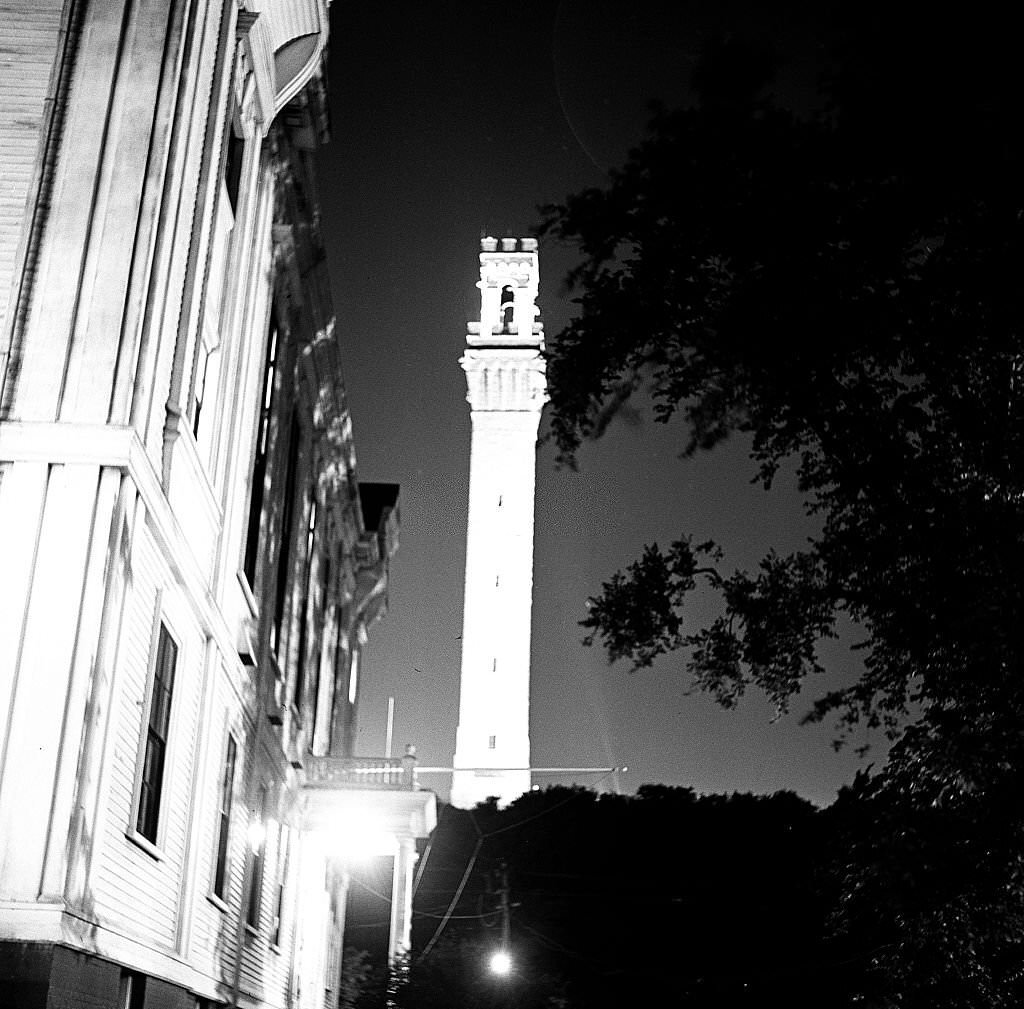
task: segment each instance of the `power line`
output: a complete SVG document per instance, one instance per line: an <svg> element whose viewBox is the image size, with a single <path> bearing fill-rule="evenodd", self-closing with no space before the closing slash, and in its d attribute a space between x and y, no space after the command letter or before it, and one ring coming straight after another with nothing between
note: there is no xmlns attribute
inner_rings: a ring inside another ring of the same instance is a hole
<svg viewBox="0 0 1024 1009"><path fill-rule="evenodd" d="M472 871L484 839L482 835L479 835L473 852L467 864L466 869L446 913L441 920L419 959L419 963L425 961L452 916L453 911L459 900Z"/></svg>
<svg viewBox="0 0 1024 1009"><path fill-rule="evenodd" d="M585 795L591 795L590 791L578 791L553 806L548 807L529 817L503 827L487 832L483 837L491 837L525 825L557 810L567 804ZM616 771L618 768L611 768L606 770L605 774L595 782L595 785Z"/></svg>

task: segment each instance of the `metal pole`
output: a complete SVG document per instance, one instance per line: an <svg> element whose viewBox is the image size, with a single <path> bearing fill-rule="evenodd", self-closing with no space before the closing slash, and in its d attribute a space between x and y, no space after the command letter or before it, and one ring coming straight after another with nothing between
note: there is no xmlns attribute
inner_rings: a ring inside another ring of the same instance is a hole
<svg viewBox="0 0 1024 1009"><path fill-rule="evenodd" d="M502 931L501 950L508 954L510 938L510 912L508 874L506 863L502 861L499 868L500 884L498 892L502 919Z"/></svg>
<svg viewBox="0 0 1024 1009"><path fill-rule="evenodd" d="M388 697L386 730L385 757L390 759L392 752L393 731L394 719L394 710L395 704L393 695Z"/></svg>

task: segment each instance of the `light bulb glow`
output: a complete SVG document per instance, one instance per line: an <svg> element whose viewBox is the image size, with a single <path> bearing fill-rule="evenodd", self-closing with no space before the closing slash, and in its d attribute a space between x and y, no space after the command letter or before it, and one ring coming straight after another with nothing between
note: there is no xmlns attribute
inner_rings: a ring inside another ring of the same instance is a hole
<svg viewBox="0 0 1024 1009"><path fill-rule="evenodd" d="M338 832L335 843L336 850L342 857L351 862L364 862L374 857L394 855L397 843L395 835L372 817L345 823Z"/></svg>
<svg viewBox="0 0 1024 1009"><path fill-rule="evenodd" d="M266 837L267 831L266 825L260 820L253 820L248 827L248 838L251 850L257 853L261 848Z"/></svg>
<svg viewBox="0 0 1024 1009"><path fill-rule="evenodd" d="M489 963L490 969L492 973L502 976L508 975L511 971L512 967L512 960L509 954L503 950L499 950L492 954Z"/></svg>

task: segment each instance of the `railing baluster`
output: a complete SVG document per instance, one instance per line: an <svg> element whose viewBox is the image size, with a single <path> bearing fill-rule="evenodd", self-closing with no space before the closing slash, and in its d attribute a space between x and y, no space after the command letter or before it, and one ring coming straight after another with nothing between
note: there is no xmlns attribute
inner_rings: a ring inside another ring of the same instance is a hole
<svg viewBox="0 0 1024 1009"><path fill-rule="evenodd" d="M414 764L409 765L409 758L361 757L348 758L310 755L305 760L306 784L310 787L324 787L411 790L415 788Z"/></svg>

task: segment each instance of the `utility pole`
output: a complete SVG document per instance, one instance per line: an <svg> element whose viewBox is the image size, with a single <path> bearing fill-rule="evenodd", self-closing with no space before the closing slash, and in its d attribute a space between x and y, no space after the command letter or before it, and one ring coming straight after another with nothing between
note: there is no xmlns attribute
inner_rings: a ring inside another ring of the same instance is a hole
<svg viewBox="0 0 1024 1009"><path fill-rule="evenodd" d="M510 949L510 913L514 905L510 901L510 891L506 862L500 861L498 871L498 882L495 892L498 899L498 906L501 917L501 942L490 958L490 969L492 973L501 976L507 975L514 969Z"/></svg>
<svg viewBox="0 0 1024 1009"><path fill-rule="evenodd" d="M501 940L501 949L507 953L509 948L510 936L510 892L506 862L501 861L499 865L499 882L498 893L502 927Z"/></svg>

